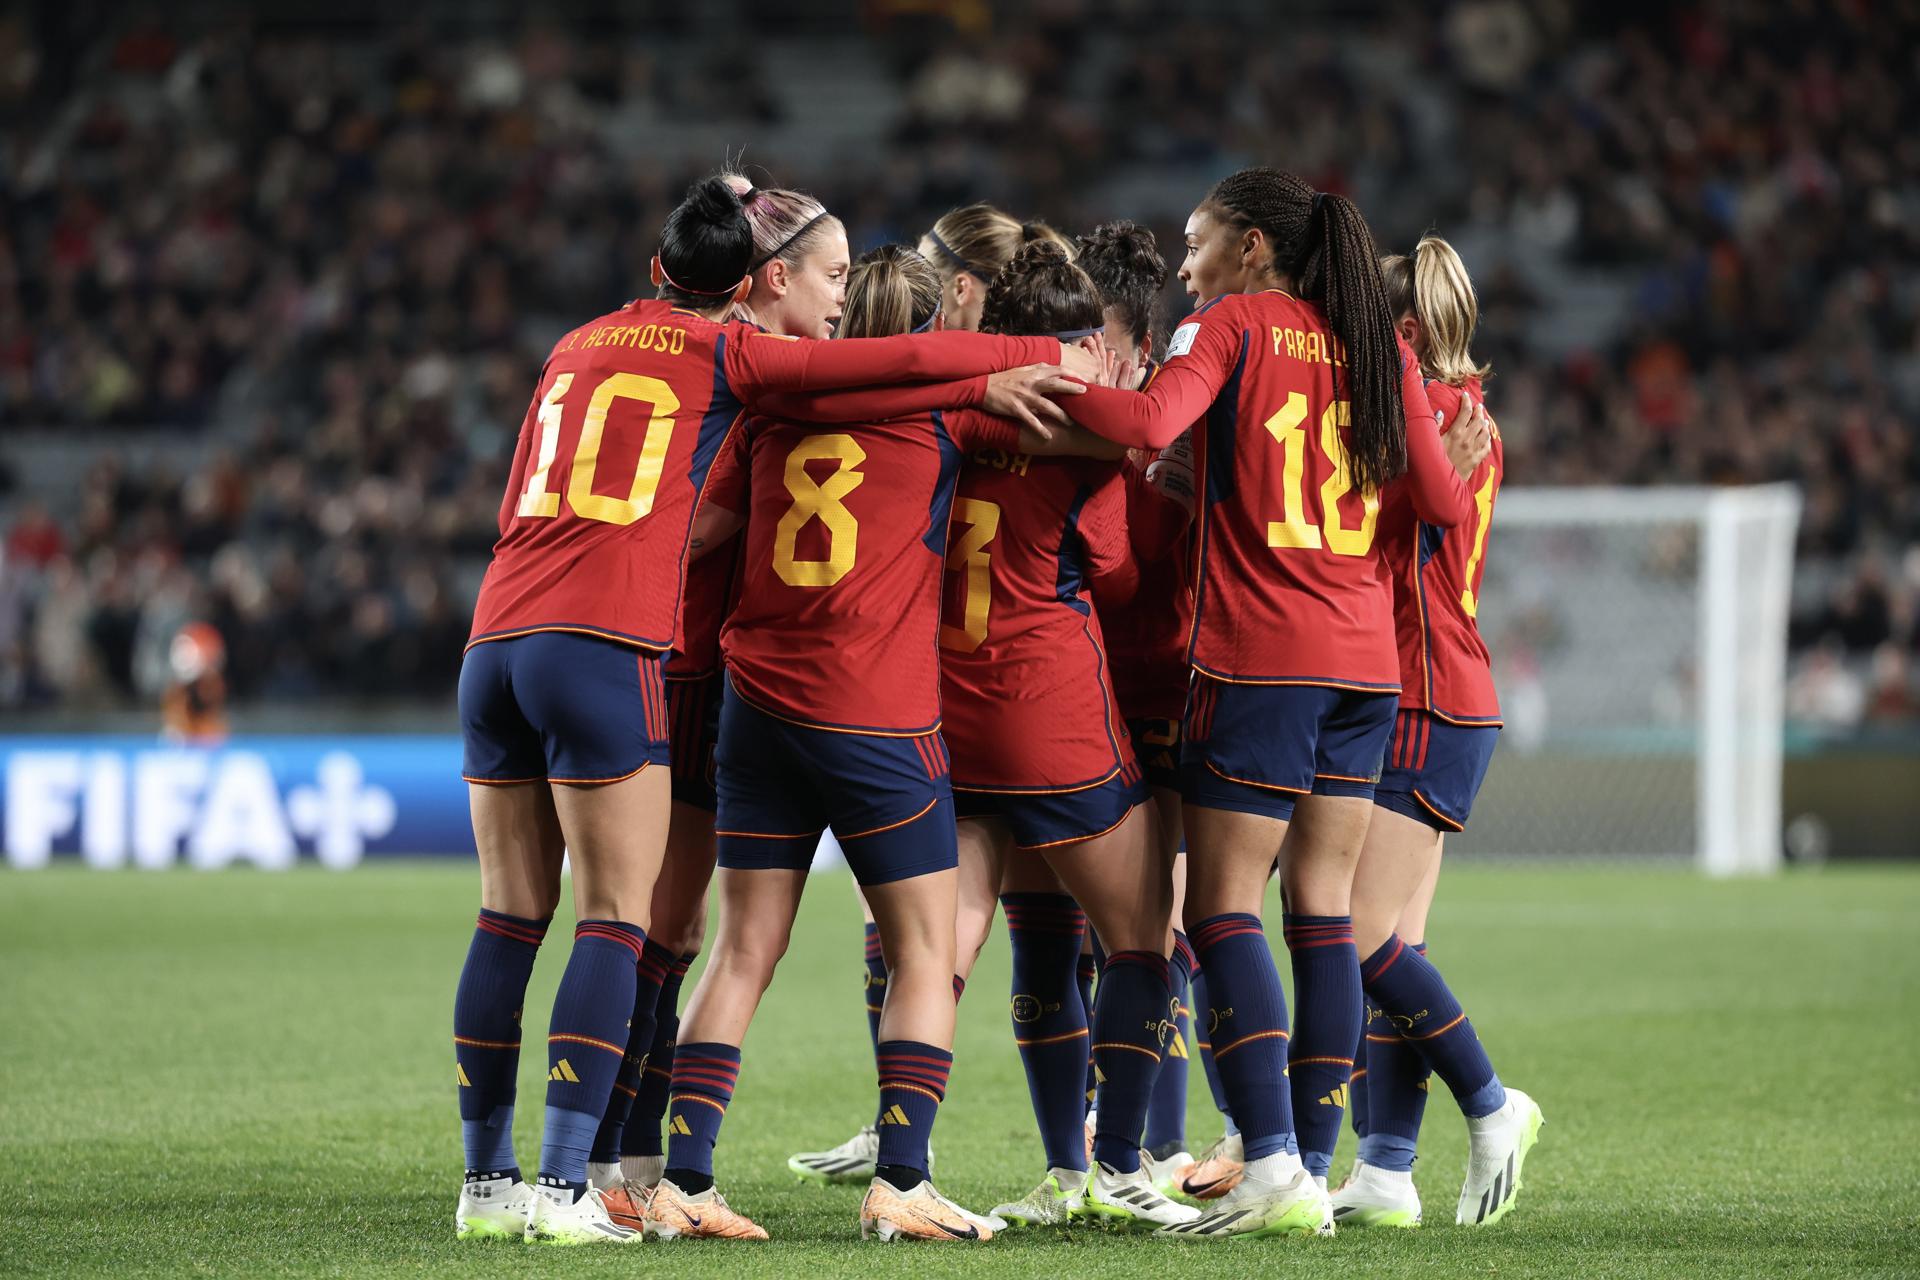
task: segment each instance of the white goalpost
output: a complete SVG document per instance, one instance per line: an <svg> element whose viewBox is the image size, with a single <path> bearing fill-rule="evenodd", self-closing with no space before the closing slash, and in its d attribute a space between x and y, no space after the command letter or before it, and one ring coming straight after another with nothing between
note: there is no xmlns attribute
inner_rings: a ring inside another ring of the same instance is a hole
<svg viewBox="0 0 1920 1280"><path fill-rule="evenodd" d="M1713 876L1770 872L1781 864L1781 779L1787 619L1800 498L1795 487L1777 485L1742 488L1519 488L1501 493L1495 508L1478 620L1490 646L1507 727L1466 833L1448 839L1449 853L1630 859L1687 858Z"/></svg>

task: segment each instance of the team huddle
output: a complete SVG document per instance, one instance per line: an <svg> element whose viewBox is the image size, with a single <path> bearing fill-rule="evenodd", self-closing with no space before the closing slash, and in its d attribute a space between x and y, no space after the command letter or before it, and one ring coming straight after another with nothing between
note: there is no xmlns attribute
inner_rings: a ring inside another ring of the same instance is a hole
<svg viewBox="0 0 1920 1280"><path fill-rule="evenodd" d="M456 992L454 1029L466 1175L455 1218L459 1236L574 1244L769 1236L715 1186L715 1157L753 1015L785 951L820 836L831 829L853 872L866 916L866 1000L879 1088L871 1121L844 1144L788 1161L803 1179L864 1184L863 1237L957 1241L1080 1221L1198 1241L1420 1224L1412 1171L1430 1074L1446 1083L1467 1121L1471 1153L1454 1220L1486 1226L1511 1210L1543 1118L1532 1098L1505 1085L1424 946L1445 833L1464 828L1501 724L1476 602L1503 456L1468 349L1477 309L1462 263L1442 239L1382 260L1358 207L1278 170L1246 169L1217 183L1191 213L1179 277L1196 305L1163 341L1153 315L1168 270L1149 231L1117 221L1074 239L979 204L948 212L918 242L851 257L843 225L809 195L723 174L695 184L667 220L651 270L657 294L567 332L550 354L520 434L458 689L483 907ZM929 1139L949 1081L957 1002L1000 913L1012 948L1011 1020L1040 1138L1039 1184L980 1214L937 1191ZM578 926L550 1018L547 1093L538 1177L524 1180L511 1141L525 987L561 889L568 860ZM1185 1138L1186 1067L1200 1057L1226 1132L1195 1159ZM1277 873L1296 1002L1291 1020L1261 913ZM1349 1112L1359 1158L1337 1189L1327 1178ZM708 964L681 1009L682 980L703 948Z"/></svg>

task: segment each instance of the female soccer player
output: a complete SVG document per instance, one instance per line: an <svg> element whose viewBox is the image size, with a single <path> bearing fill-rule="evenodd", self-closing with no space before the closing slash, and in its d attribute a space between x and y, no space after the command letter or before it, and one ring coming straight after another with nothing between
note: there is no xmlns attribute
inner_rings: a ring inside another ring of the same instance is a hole
<svg viewBox="0 0 1920 1280"><path fill-rule="evenodd" d="M652 903L655 934L649 962L667 971L657 1009L636 1009L628 1052L594 1144L589 1170L616 1224L641 1228L646 1198L665 1170L661 1137L678 1029L677 1006L680 985L703 940L707 894L715 862L715 766L721 697L719 630L735 596L740 548L738 543L692 560L688 567L680 636L664 670L672 745L673 807L666 852ZM845 302L846 238L843 226L812 195L788 189L756 187L742 175L721 175L741 199L754 244L751 290L735 310L774 335L820 338L835 329ZM987 408L1010 416L1031 417L1054 409L1041 391L1058 388L1049 367L992 377L983 397ZM791 407L800 413L819 412L804 401ZM864 1177L871 1179L873 1155L868 1151ZM650 1042L638 1038L652 1028ZM878 955L877 934L870 947Z"/></svg>
<svg viewBox="0 0 1920 1280"><path fill-rule="evenodd" d="M879 1044L881 1133L878 1166L861 1210L862 1235L943 1240L989 1238L992 1229L938 1194L927 1176L927 1143L951 1066L955 854L951 792L941 734L935 642L940 567L955 476L964 449L1018 447L1016 424L980 413L875 414L830 427L799 422L775 413L752 419L745 433L746 457L715 482L714 508L735 511L748 508L741 595L722 635L727 669L719 757L720 928L710 963L690 1001L674 1063L666 1173L647 1208L646 1230L661 1237L765 1238L764 1231L728 1207L712 1185L712 1150L738 1073L743 1035L785 949L820 833L831 826L867 895L893 968ZM847 300L846 332L857 335L927 329L937 309L937 279L911 251L889 247L864 257ZM814 400L807 417L825 416Z"/></svg>
<svg viewBox="0 0 1920 1280"><path fill-rule="evenodd" d="M1198 421L1197 469L1204 482L1190 662L1197 672L1185 715L1182 769L1191 935L1209 983L1213 1051L1248 1158L1242 1183L1213 1210L1166 1233L1194 1239L1332 1231L1327 1191L1294 1151L1332 1148L1318 1115L1300 1116L1306 1135L1296 1143L1294 1098L1311 1098L1338 1119L1360 1021L1359 973L1349 914L1352 879L1399 695L1390 574L1374 535L1383 488L1402 477L1415 510L1427 522L1450 529L1469 518L1473 500L1445 455L1414 363L1402 354L1368 226L1355 205L1273 169L1246 169L1219 182L1189 217L1182 279L1201 304L1170 340L1167 359L1143 393L1093 388L1073 403L1076 419L1125 444L1161 447ZM1285 1003L1260 919L1266 879L1283 843L1288 936L1300 1009L1290 1056Z"/></svg>
<svg viewBox="0 0 1920 1280"><path fill-rule="evenodd" d="M1162 1226L1194 1215L1155 1191L1138 1166L1138 1143L1161 1050L1169 999L1166 946L1171 884L1149 846L1143 784L1114 701L1094 600L1131 595L1136 577L1126 533L1126 486L1118 461L1036 460L1026 452L976 452L959 479L947 552L948 578L940 634L944 730L952 756L964 864L986 868L987 895L1003 886L1011 930L1043 934L1056 945L1016 950L1014 1016L1047 1154L1048 1176L1034 1193L995 1212L1020 1221L1058 1221L1081 1212L1127 1225ZM1103 309L1097 290L1057 244L1030 242L995 279L983 301L983 327L997 332L1054 334L1098 351ZM1081 1098L1087 1023L1073 981L1081 937L1076 900L1111 949L1094 1011L1092 1049L1102 1077L1094 1169L1088 1177ZM963 935L960 960L964 974L981 939Z"/></svg>
<svg viewBox="0 0 1920 1280"><path fill-rule="evenodd" d="M987 285L1025 243L1048 239L1071 251L1070 243L1057 231L1041 221L1022 222L988 204L978 203L949 211L919 240L919 254L937 271L940 281L940 306L932 323L935 328L977 330ZM872 1178L879 1136L877 1118L846 1141L825 1150L801 1152L788 1157L788 1168L803 1180L834 1184L861 1184ZM960 893L961 937L984 940L997 908L998 883L963 848ZM864 933L863 994L871 1039L877 1047L879 1019L887 991L888 969L871 913L863 899ZM1017 396L1024 421L1046 412L1019 394L1038 385L1037 380L1020 387L1005 383L1005 395ZM970 950L963 942L955 989L963 989L977 946ZM1011 411L994 400L985 407L1003 413Z"/></svg>
<svg viewBox="0 0 1920 1280"><path fill-rule="evenodd" d="M1380 533L1394 571L1394 611L1401 680L1400 708L1353 884L1353 926L1371 1018L1364 1041L1366 1095L1355 1089L1356 1129L1364 1129L1355 1173L1333 1198L1335 1221L1357 1225L1415 1226L1422 1208L1411 1175L1429 1065L1448 1084L1467 1119L1471 1154L1455 1217L1459 1225L1486 1225L1509 1211L1542 1120L1538 1104L1518 1090L1504 1089L1463 1010L1425 953L1425 918L1439 870L1445 832L1463 829L1493 753L1501 718L1487 650L1477 626L1478 601L1489 527L1503 470L1503 454L1496 431L1490 451L1468 478L1476 507L1468 521L1450 530L1422 525L1405 503L1393 500L1381 514ZM1381 266L1400 332L1418 356L1436 415L1450 414L1461 399L1482 403L1481 381L1490 371L1470 357L1469 342L1477 320L1477 301L1464 265L1447 241L1427 235L1409 256L1388 257Z"/></svg>
<svg viewBox="0 0 1920 1280"><path fill-rule="evenodd" d="M629 1039L627 1023L660 975L643 961L650 900L665 843L668 793L668 742L660 658L677 634L690 517L713 456L747 405L768 392L960 377L1068 354L1061 344L956 333L837 344L784 341L722 318L747 292L753 241L736 194L719 178L697 184L670 217L652 270L660 293L568 332L551 352L519 438L493 556L480 591L459 687L465 754L482 883L482 909L455 1000L455 1044L468 1173L455 1219L461 1237L515 1234L558 1243L632 1240L587 1186L586 1161ZM521 1182L510 1142L520 1009L534 956L558 899L562 857L572 858L578 929L551 1018L546 1119L538 1189Z"/></svg>

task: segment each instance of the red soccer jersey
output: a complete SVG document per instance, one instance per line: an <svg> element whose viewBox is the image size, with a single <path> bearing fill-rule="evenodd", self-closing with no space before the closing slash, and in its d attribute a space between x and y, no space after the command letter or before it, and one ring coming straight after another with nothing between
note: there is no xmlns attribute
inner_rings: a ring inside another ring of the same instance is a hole
<svg viewBox="0 0 1920 1280"><path fill-rule="evenodd" d="M575 631L645 648L667 650L676 639L690 525L697 496L717 451L745 405L766 393L913 380L948 380L1058 357L1057 341L951 332L831 343L778 337L741 322L720 325L660 300L643 299L564 335L549 357L520 434L499 521L501 533L477 599L469 644L544 630Z"/></svg>
<svg viewBox="0 0 1920 1280"><path fill-rule="evenodd" d="M1202 479L1189 662L1205 674L1234 682L1320 685L1395 693L1399 687L1390 572L1376 535L1380 496L1355 492L1347 467L1347 402L1335 377L1347 358L1318 305L1272 290L1223 296L1202 307L1173 333L1168 358L1145 392L1092 387L1066 404L1076 420L1123 444L1161 447L1196 422L1196 469ZM1471 513L1472 498L1445 457L1412 355L1402 344L1402 382L1408 431L1409 474L1400 482L1423 520L1451 527Z"/></svg>
<svg viewBox="0 0 1920 1280"><path fill-rule="evenodd" d="M976 453L962 472L953 510L940 631L944 729L955 787L1001 791L1067 791L1102 783L1134 758L1115 699L1095 604L1131 597L1138 582L1126 536L1126 483L1120 463L1074 458L1037 458L1005 450Z"/></svg>
<svg viewBox="0 0 1920 1280"><path fill-rule="evenodd" d="M737 600L741 545L736 541L691 561L686 571L680 632L664 673L667 679L699 679L713 674L720 669L720 636L723 625Z"/></svg>
<svg viewBox="0 0 1920 1280"><path fill-rule="evenodd" d="M752 416L747 426L750 485L741 486L730 463L716 479L709 501L733 511L748 507L740 596L721 638L729 676L738 694L776 716L823 728L915 737L940 727L939 588L955 485L965 450L1010 447L1018 441L1017 425L982 413L933 411L890 420L829 424ZM806 407L811 419L832 402L859 408L858 395L819 398Z"/></svg>
<svg viewBox="0 0 1920 1280"><path fill-rule="evenodd" d="M1478 598L1494 504L1504 472L1503 447L1496 428L1491 450L1468 481L1476 507L1469 521L1449 530L1419 522L1404 496L1391 496L1380 522L1380 535L1394 572L1395 626L1401 672L1401 706L1426 709L1446 720L1466 724L1500 724L1500 711L1488 651L1477 626ZM1480 382L1473 377L1463 389L1436 381L1426 385L1437 428L1443 432L1458 410L1463 397L1484 406Z"/></svg>
<svg viewBox="0 0 1920 1280"><path fill-rule="evenodd" d="M1099 612L1118 704L1127 718L1181 718L1190 676L1186 653L1192 615L1187 511L1147 483L1144 466L1130 462L1125 471L1129 543L1139 572L1139 588L1130 600L1120 603L1099 602Z"/></svg>

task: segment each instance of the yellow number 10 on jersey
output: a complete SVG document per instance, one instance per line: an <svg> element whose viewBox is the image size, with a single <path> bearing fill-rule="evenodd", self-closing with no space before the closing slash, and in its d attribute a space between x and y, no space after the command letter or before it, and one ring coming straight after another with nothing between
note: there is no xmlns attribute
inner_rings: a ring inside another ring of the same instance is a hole
<svg viewBox="0 0 1920 1280"><path fill-rule="evenodd" d="M1380 504L1377 493L1363 493L1364 513L1358 529L1345 528L1337 502L1353 488L1347 451L1339 429L1349 424L1350 402L1341 399L1328 403L1319 420L1319 448L1334 468L1319 490L1324 523L1318 527L1309 520L1305 507L1304 478L1306 461L1308 402L1304 393L1290 392L1284 405L1266 420L1264 427L1284 449L1282 484L1283 520L1268 522L1268 544L1275 549L1327 549L1338 555L1354 557L1365 556L1372 547Z"/></svg>
<svg viewBox="0 0 1920 1280"><path fill-rule="evenodd" d="M566 496L569 507L578 517L625 526L633 523L652 511L680 402L665 382L657 378L625 372L612 374L598 384L590 398L570 470ZM648 404L651 413L627 498L594 493L595 474L609 411L619 398ZM561 497L547 488L550 469L556 460L562 415L561 403L573 384L574 373L558 374L540 405L537 418L539 433L537 461L515 511L518 517L557 517Z"/></svg>

